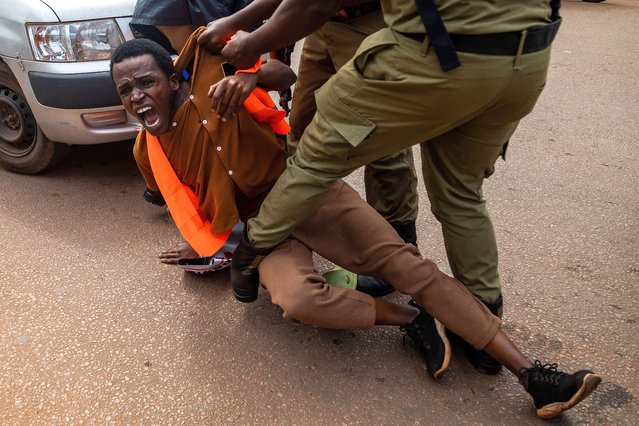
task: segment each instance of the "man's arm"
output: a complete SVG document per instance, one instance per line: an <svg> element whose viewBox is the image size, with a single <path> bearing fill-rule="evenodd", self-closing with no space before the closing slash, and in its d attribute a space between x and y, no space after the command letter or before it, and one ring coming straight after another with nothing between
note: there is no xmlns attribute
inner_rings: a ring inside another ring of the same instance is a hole
<svg viewBox="0 0 639 426"><path fill-rule="evenodd" d="M239 68L246 68L255 63L261 54L290 45L318 29L336 13L344 4L344 0L283 0L270 19L262 26L244 38L237 40L231 40L222 50L222 54L234 65Z"/></svg>
<svg viewBox="0 0 639 426"><path fill-rule="evenodd" d="M248 31L270 17L283 0L256 0L244 8L230 16L218 19L209 23L206 29L198 38L198 43L212 54L219 54L226 43L238 30Z"/></svg>
<svg viewBox="0 0 639 426"><path fill-rule="evenodd" d="M256 0L244 8L230 16L218 19L208 24L206 29L198 38L198 43L212 54L219 54L231 36L240 30L248 31L255 27L263 21L270 18L284 0ZM341 0L336 8L346 7L373 2L378 0ZM298 1L297 7L303 10L309 9L308 3L311 3L307 0L305 1ZM308 34L293 37L293 43L283 44L282 47L292 44L303 37ZM312 6L316 7L323 4L325 0L314 0ZM304 22L308 17L300 17L300 22ZM331 1L325 1L330 5ZM332 4L329 8L333 9ZM331 12L335 13L337 9Z"/></svg>
<svg viewBox="0 0 639 426"><path fill-rule="evenodd" d="M280 61L276 59L270 59L265 63L263 64L258 75L258 80L257 84L268 91L283 91L291 87L296 81L297 77L291 68Z"/></svg>

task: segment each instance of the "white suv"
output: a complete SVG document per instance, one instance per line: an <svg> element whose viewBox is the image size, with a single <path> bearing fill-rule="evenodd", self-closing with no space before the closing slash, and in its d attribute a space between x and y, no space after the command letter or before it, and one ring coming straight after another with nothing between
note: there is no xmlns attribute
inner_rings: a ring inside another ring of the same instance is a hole
<svg viewBox="0 0 639 426"><path fill-rule="evenodd" d="M129 24L136 0L104 0L99 2L76 0L1 0L0 5L0 165L15 172L26 173L40 172L61 158L72 144L94 144L132 139L140 128L137 121L125 113L109 74L109 60L114 49L126 40L133 38Z"/></svg>

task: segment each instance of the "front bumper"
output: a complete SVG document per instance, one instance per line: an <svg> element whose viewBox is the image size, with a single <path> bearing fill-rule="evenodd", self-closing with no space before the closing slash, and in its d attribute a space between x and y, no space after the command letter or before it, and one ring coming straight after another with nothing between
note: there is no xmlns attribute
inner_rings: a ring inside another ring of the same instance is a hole
<svg viewBox="0 0 639 426"><path fill-rule="evenodd" d="M111 107L120 105L120 100L108 71L79 74L57 74L35 71L28 72L28 78L36 99L44 107L64 109L89 109Z"/></svg>
<svg viewBox="0 0 639 426"><path fill-rule="evenodd" d="M109 61L77 62L65 63L29 61L11 57L0 57L10 68L18 82L41 129L50 140L69 144L95 144L133 139L141 128L139 122L125 112L110 76L109 69ZM118 22L127 40L132 38L128 25L129 18L119 18Z"/></svg>

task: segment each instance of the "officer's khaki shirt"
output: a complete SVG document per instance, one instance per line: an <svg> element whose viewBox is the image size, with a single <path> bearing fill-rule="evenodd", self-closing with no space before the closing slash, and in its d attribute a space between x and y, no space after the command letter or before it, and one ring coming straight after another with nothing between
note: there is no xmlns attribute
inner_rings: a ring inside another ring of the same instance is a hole
<svg viewBox="0 0 639 426"><path fill-rule="evenodd" d="M467 0L434 0L447 30L451 34L481 34L517 31L530 27L549 23L551 11L548 0L527 0L523 1L511 0L495 0L491 1ZM424 33L425 29L416 7L414 0L381 0L387 25L396 31L408 33Z"/></svg>
<svg viewBox="0 0 639 426"><path fill-rule="evenodd" d="M257 123L245 109L225 122L221 122L211 108L211 103L207 95L209 87L223 77L221 66L222 56L211 56L199 48L196 42L198 31L188 41L176 63L176 70L180 76L182 69L188 69L191 76L190 96L178 109L174 116L171 131L157 137L167 157L178 177L183 183L189 185L199 197L200 212L212 223L211 232L219 233L229 229L238 222L240 212L252 211L261 200L261 196L270 189L285 168L285 156L284 147L267 124ZM134 147L134 156L148 187L152 190L158 190L148 158L145 132L140 132Z"/></svg>

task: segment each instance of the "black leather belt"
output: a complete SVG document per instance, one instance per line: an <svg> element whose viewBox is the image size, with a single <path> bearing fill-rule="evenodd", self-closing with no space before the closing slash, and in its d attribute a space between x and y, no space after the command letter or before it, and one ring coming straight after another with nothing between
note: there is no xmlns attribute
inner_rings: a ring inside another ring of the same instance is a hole
<svg viewBox="0 0 639 426"><path fill-rule="evenodd" d="M503 56L516 56L519 51L521 42L523 37L523 46L520 53L525 54L540 51L550 46L558 31L562 19L558 17L556 20L549 24L530 28L525 31L510 32L476 35L467 35L449 34L456 51L470 53ZM426 36L424 33L399 33L416 41L423 42Z"/></svg>

